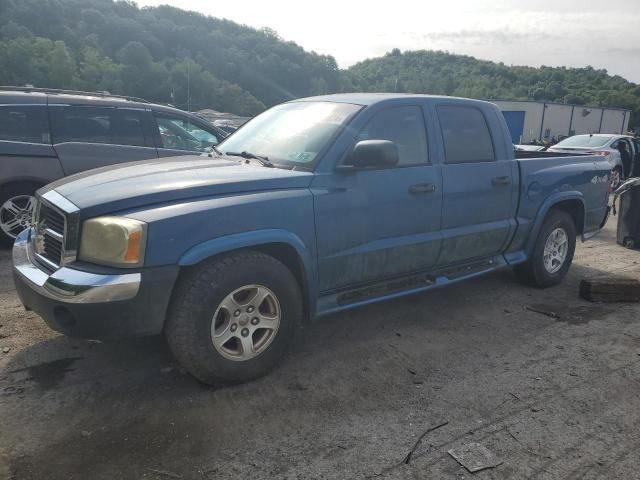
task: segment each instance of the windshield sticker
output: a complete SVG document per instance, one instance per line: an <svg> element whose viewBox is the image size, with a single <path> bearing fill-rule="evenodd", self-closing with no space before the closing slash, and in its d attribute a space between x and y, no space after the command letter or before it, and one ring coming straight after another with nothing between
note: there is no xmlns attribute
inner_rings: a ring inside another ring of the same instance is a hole
<svg viewBox="0 0 640 480"><path fill-rule="evenodd" d="M289 159L293 161L302 162L307 162L311 161L315 154L314 152L308 152L304 151L306 152L295 152L289 155Z"/></svg>

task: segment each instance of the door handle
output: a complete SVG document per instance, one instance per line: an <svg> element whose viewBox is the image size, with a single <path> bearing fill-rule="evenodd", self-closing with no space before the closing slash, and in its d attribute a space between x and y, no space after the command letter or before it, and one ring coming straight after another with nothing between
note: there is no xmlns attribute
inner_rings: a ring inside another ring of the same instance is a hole
<svg viewBox="0 0 640 480"><path fill-rule="evenodd" d="M434 184L428 183L423 183L425 184L421 184L411 185L408 189L409 193L415 194L426 193L432 193L436 191L436 187Z"/></svg>
<svg viewBox="0 0 640 480"><path fill-rule="evenodd" d="M497 176L499 177L494 177L492 180L492 184L495 186L506 186L510 184L511 182L510 178L507 176Z"/></svg>

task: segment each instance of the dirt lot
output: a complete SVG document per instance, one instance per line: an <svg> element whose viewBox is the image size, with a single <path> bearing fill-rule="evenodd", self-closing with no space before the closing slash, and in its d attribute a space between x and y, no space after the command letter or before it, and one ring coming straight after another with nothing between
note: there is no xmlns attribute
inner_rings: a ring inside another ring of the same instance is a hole
<svg viewBox="0 0 640 480"><path fill-rule="evenodd" d="M241 386L218 389L204 387L177 369L160 337L108 344L68 339L50 331L36 315L23 311L12 287L9 251L0 253L0 478L33 479L76 479L361 478L399 479L412 478L640 478L640 328L638 304L590 304L577 298L579 279L613 272L640 277L640 254L614 245L614 224L597 238L579 247L571 273L563 285L543 292L518 285L508 270L457 286L335 316L305 329L282 366L266 378ZM497 467L471 475L446 452L469 442L480 442L504 461ZM425 435L406 464L405 458L424 431L445 422L449 423ZM527 307L556 314L559 318L531 311Z"/></svg>

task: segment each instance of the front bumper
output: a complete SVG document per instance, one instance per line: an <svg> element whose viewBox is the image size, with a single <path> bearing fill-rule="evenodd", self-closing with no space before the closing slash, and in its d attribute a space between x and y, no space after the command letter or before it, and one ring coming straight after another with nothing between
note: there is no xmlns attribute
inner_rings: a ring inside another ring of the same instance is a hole
<svg viewBox="0 0 640 480"><path fill-rule="evenodd" d="M19 298L25 307L38 313L50 327L69 336L98 339L114 339L156 334L162 331L168 303L178 271L177 267L160 267L145 269L138 272L95 273L64 266L52 273L45 271L34 259L31 244L32 230L26 230L17 237L13 249L14 279Z"/></svg>

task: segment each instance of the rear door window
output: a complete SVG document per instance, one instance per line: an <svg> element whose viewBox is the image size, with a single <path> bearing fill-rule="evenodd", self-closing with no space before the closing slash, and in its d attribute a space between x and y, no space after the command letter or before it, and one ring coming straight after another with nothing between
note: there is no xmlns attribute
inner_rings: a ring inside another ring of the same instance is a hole
<svg viewBox="0 0 640 480"><path fill-rule="evenodd" d="M71 107L51 108L55 112L53 116L54 143L74 142L89 143L99 143L134 146L146 146L142 125L142 119L139 111L134 110L105 107L69 106Z"/></svg>
<svg viewBox="0 0 640 480"><path fill-rule="evenodd" d="M159 132L160 144L161 148L181 150L196 152L204 152L216 145L222 140L211 130L206 129L185 118L164 114L154 113Z"/></svg>
<svg viewBox="0 0 640 480"><path fill-rule="evenodd" d="M50 144L50 137L46 106L42 105L25 105L23 106L0 106L0 141L8 141L29 143Z"/></svg>
<svg viewBox="0 0 640 480"><path fill-rule="evenodd" d="M453 164L460 163L495 161L495 153L491 136L485 117L479 109L474 107L454 106L437 106L437 113L441 127L445 150L446 163Z"/></svg>

